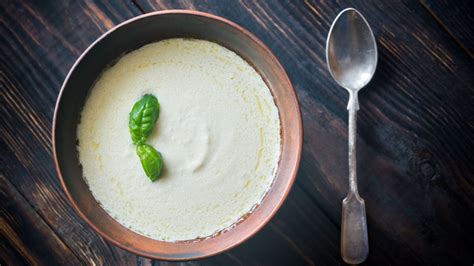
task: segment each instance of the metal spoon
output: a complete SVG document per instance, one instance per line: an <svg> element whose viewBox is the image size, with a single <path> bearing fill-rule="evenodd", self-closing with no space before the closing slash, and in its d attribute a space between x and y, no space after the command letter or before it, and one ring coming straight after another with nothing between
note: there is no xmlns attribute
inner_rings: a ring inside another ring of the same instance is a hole
<svg viewBox="0 0 474 266"><path fill-rule="evenodd" d="M357 130L356 115L359 108L358 99L358 91L364 87L371 79L375 71L377 63L377 45L372 30L363 16L356 9L348 8L340 12L334 21L330 29L327 41L326 52L327 63L330 73L337 83L349 92L349 102L347 107L349 114L348 136L349 140L349 178L350 190L342 203L341 254L343 259L346 263L355 264L363 262L369 253L365 205L364 200L359 196L357 186L356 157L356 136Z"/></svg>

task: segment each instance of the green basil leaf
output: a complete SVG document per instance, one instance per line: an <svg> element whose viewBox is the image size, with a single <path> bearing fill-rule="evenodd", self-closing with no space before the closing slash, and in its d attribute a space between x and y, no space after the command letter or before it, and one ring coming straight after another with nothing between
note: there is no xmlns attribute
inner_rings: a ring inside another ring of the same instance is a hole
<svg viewBox="0 0 474 266"><path fill-rule="evenodd" d="M163 162L161 154L157 151L151 146L146 144L138 145L136 150L141 162L143 168L146 174L151 181L156 181L161 174L163 166Z"/></svg>
<svg viewBox="0 0 474 266"><path fill-rule="evenodd" d="M158 118L160 109L160 105L156 97L150 94L145 94L139 101L135 103L129 115L129 130L131 134L132 140L135 145L143 144L152 131L156 122Z"/></svg>

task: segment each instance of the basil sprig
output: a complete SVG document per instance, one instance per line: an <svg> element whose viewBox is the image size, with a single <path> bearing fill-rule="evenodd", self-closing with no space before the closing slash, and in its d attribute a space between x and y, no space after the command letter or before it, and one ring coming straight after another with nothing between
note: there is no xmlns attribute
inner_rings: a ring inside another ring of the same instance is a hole
<svg viewBox="0 0 474 266"><path fill-rule="evenodd" d="M156 181L161 174L163 166L163 160L161 154L151 146L144 143L152 131L159 116L160 109L160 105L157 98L153 95L149 94L145 94L141 99L134 104L129 115L129 129L133 144L137 146L136 151L145 173L151 181Z"/></svg>

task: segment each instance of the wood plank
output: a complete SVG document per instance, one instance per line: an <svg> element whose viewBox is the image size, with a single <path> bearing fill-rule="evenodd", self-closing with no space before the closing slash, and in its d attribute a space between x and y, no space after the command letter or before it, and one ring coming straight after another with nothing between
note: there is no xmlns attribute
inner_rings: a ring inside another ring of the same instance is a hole
<svg viewBox="0 0 474 266"><path fill-rule="evenodd" d="M136 256L108 244L81 220L73 210L60 187L54 168L51 151L50 128L56 98L65 75L79 54L102 33L121 21L141 13L132 3L111 3L72 1L48 2L23 2L1 1L0 6L0 71L1 96L0 113L0 135L5 145L2 149L2 170L12 183L44 220L47 224L72 251L82 264L136 264ZM46 257L38 255L41 260Z"/></svg>
<svg viewBox="0 0 474 266"><path fill-rule="evenodd" d="M79 264L80 262L71 250L44 221L28 203L25 199L1 173L0 175L0 202L3 202L0 206L0 258L5 259L4 263L9 265L32 264L46 264L47 261L49 265L70 264Z"/></svg>
<svg viewBox="0 0 474 266"><path fill-rule="evenodd" d="M225 17L249 29L268 45L282 62L295 86L302 106L304 125L304 145L302 161L294 189L299 192L292 197L310 197L315 204L308 207L301 205L307 213L315 212L315 208L321 209L321 215L312 218L322 223L320 230L314 232L314 237L323 236L325 230L338 230L340 223L340 204L347 188L347 117L346 108L347 94L332 81L325 64L325 40L331 23L339 11L352 5L364 14L373 28L379 44L379 66L375 77L371 84L361 92L361 110L359 114L359 182L361 194L366 200L371 248L367 264L469 264L474 258L470 251L474 249L472 220L474 222L474 168L468 158L474 148L472 120L473 78L472 73L473 63L447 33L440 30L438 25L419 2L383 1L310 1L305 2L285 1L260 2L246 1L228 1L220 5L218 1L169 1L139 0L138 3L145 12L171 8L189 8L208 12ZM296 237L308 227L291 228L288 239L303 247L314 247L309 240ZM336 232L323 241L321 245L339 244L339 238ZM276 217L272 223L288 227L288 218L280 219ZM334 260L341 262L337 251L334 247L328 251ZM273 241L261 238L260 247ZM250 245L251 240L241 246ZM269 225L265 230L273 230Z"/></svg>
<svg viewBox="0 0 474 266"><path fill-rule="evenodd" d="M471 58L474 58L474 20L472 4L468 1L462 1L432 0L421 0L422 5L428 10L438 22L443 29L447 31L462 48L468 53Z"/></svg>

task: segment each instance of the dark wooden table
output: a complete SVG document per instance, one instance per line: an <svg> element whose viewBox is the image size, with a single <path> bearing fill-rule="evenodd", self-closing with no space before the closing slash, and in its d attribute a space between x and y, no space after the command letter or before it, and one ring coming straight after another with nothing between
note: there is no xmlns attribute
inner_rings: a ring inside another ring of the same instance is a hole
<svg viewBox="0 0 474 266"><path fill-rule="evenodd" d="M190 264L232 265L237 264L298 265L303 264L330 265L342 264L339 251L341 201L347 190L347 93L332 81L325 64L325 43L330 24L340 10L351 5L360 10L372 26L378 42L379 62L374 81L360 93L358 164L360 193L366 199L370 245L370 254L365 264L382 265L474 265L474 21L468 1L350 1L187 1L134 1L105 3L101 1L4 1L0 2L0 137L0 265L38 264L72 264L148 265L161 263L136 256L107 243L82 221L73 210L59 184L52 159L51 122L56 98L65 75L81 52L104 32L123 21L143 13L166 9L196 9L225 17L245 27L269 45L286 69L298 93L304 119L304 145L299 174L288 198L276 217L257 235L237 248L223 254Z"/></svg>

